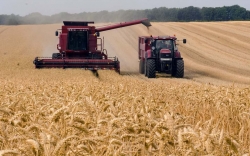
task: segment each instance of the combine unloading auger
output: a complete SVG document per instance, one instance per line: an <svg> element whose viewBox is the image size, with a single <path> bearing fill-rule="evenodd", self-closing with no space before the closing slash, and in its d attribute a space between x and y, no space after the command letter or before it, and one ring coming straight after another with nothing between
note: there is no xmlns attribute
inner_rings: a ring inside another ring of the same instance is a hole
<svg viewBox="0 0 250 156"><path fill-rule="evenodd" d="M56 30L56 36L60 35L59 36L59 43L57 46L59 53L53 53L51 58L36 57L33 63L34 63L36 68L82 68L92 70L100 70L98 69L106 70L104 69L114 70L119 73L120 71L120 63L117 57L108 57L107 50L103 48L104 42L102 38L97 38L100 36L100 32L118 28L139 24L142 24L148 27L152 25L150 23L147 18L142 20L138 20L129 22L125 22L99 28L95 28L95 26L90 26L87 24L94 24L94 22L89 22L85 21L81 22L73 21L64 21L64 25L62 27L60 34Z"/></svg>

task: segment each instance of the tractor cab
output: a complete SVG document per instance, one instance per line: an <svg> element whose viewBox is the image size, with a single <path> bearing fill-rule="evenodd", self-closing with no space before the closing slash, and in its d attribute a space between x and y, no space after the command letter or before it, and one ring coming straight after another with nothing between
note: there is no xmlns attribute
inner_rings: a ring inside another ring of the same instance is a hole
<svg viewBox="0 0 250 156"><path fill-rule="evenodd" d="M156 50L157 48L159 52L161 49L172 49L173 42L171 41L173 40L156 40L155 42Z"/></svg>
<svg viewBox="0 0 250 156"><path fill-rule="evenodd" d="M175 49L175 47L174 40L170 39L156 39L158 40L153 40L151 43L151 47L152 51L156 58L161 59L167 60L166 59L168 58L170 61L174 53Z"/></svg>

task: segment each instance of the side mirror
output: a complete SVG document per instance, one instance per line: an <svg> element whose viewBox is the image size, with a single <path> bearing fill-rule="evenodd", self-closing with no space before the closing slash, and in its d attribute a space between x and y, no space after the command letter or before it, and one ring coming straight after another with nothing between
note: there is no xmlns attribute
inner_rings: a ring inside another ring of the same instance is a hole
<svg viewBox="0 0 250 156"><path fill-rule="evenodd" d="M55 36L58 36L58 31L56 31L55 34Z"/></svg>
<svg viewBox="0 0 250 156"><path fill-rule="evenodd" d="M100 35L100 32L96 32L97 37L101 36Z"/></svg>
<svg viewBox="0 0 250 156"><path fill-rule="evenodd" d="M152 45L156 44L155 43L155 40L153 38L150 43Z"/></svg>
<svg viewBox="0 0 250 156"><path fill-rule="evenodd" d="M187 43L186 39L183 39L183 43L186 44Z"/></svg>

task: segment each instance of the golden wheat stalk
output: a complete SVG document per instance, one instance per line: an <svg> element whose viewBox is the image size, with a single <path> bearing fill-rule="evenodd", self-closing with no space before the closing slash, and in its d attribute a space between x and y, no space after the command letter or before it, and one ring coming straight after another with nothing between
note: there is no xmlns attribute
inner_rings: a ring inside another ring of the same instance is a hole
<svg viewBox="0 0 250 156"><path fill-rule="evenodd" d="M64 144L69 141L73 139L75 139L79 140L79 137L75 135L71 135L73 136L69 136L59 141L56 146L53 152L53 155L57 155L61 147L63 147Z"/></svg>
<svg viewBox="0 0 250 156"><path fill-rule="evenodd" d="M16 155L21 154L17 151L19 150L1 150L0 152L0 156L11 155L9 154L13 155Z"/></svg>
<svg viewBox="0 0 250 156"><path fill-rule="evenodd" d="M25 141L30 144L32 148L35 155L38 156L42 155L42 154L44 151L43 147L40 145L38 141L32 139L29 139Z"/></svg>

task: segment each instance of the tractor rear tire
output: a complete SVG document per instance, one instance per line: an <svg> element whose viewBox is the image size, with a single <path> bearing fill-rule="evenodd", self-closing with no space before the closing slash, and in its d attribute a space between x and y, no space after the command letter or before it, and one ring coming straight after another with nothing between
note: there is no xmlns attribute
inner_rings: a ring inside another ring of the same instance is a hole
<svg viewBox="0 0 250 156"><path fill-rule="evenodd" d="M183 78L184 76L184 60L176 60L176 67L174 76L177 78Z"/></svg>
<svg viewBox="0 0 250 156"><path fill-rule="evenodd" d="M145 58L144 65L144 73L145 77L148 77L147 68L147 60Z"/></svg>
<svg viewBox="0 0 250 156"><path fill-rule="evenodd" d="M154 59L150 59L148 60L147 61L147 77L150 78L155 78L156 76L156 67L155 60Z"/></svg>
<svg viewBox="0 0 250 156"><path fill-rule="evenodd" d="M144 74L144 67L145 69L144 65L144 61L142 60L140 60L139 65L139 72L140 74Z"/></svg>

